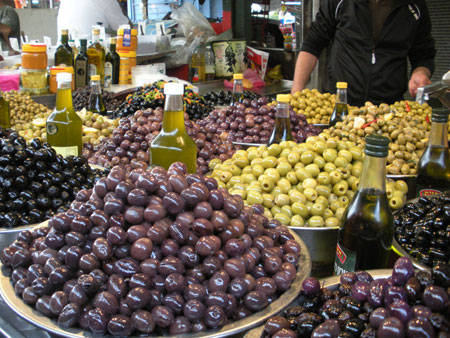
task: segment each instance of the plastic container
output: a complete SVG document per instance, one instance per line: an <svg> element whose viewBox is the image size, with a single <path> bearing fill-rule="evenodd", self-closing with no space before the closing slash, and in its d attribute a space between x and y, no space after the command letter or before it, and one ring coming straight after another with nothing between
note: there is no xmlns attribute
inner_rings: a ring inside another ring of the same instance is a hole
<svg viewBox="0 0 450 338"><path fill-rule="evenodd" d="M48 93L48 83L47 79L48 75L47 69L27 69L21 68L20 70L21 86L21 90L30 94L31 95L40 95Z"/></svg>
<svg viewBox="0 0 450 338"><path fill-rule="evenodd" d="M117 47L116 45L117 50L132 51L136 51L138 46L137 29L129 29L119 28L117 31Z"/></svg>
<svg viewBox="0 0 450 338"><path fill-rule="evenodd" d="M40 70L47 69L48 64L47 47L45 44L24 44L22 47L21 64L22 68L27 69Z"/></svg>
<svg viewBox="0 0 450 338"><path fill-rule="evenodd" d="M72 92L75 88L75 83L74 68L72 67L51 67L50 70L49 87L49 91L52 93L56 94L57 90L57 83L56 78L58 73L68 73L72 74Z"/></svg>
<svg viewBox="0 0 450 338"><path fill-rule="evenodd" d="M20 71L16 70L0 69L0 90L3 92L7 92L13 90L19 90L20 80Z"/></svg>
<svg viewBox="0 0 450 338"><path fill-rule="evenodd" d="M135 51L117 50L117 52L119 55L121 59L121 65L122 63L122 59L128 59L128 81L130 81L126 83L131 83L132 74L131 73L132 69L136 66L137 62L136 52ZM120 71L119 73L119 85L120 83Z"/></svg>

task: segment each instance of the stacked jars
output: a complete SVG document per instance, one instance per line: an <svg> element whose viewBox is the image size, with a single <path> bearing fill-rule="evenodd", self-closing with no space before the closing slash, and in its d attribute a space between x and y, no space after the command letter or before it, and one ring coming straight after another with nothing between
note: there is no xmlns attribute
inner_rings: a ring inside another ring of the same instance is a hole
<svg viewBox="0 0 450 338"><path fill-rule="evenodd" d="M120 65L119 80L119 84L131 84L131 72L133 67L135 67L137 62L136 53L138 42L136 29L122 28L117 29L117 43L116 50L120 57Z"/></svg>
<svg viewBox="0 0 450 338"><path fill-rule="evenodd" d="M47 80L47 67L48 65L47 48L46 44L24 44L22 47L21 68L20 70L21 76L22 90L34 95L39 95L47 93L48 89Z"/></svg>

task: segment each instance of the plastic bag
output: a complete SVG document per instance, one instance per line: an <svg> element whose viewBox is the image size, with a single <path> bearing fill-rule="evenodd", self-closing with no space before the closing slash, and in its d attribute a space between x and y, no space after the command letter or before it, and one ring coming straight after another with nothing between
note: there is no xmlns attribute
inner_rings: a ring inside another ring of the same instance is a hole
<svg viewBox="0 0 450 338"><path fill-rule="evenodd" d="M183 32L187 42L189 44L195 40L195 38L200 38L200 43L205 44L209 38L210 38L216 35L212 27L206 18L202 14L201 12L196 9L192 3L186 2L180 7L172 12L171 16L171 20L172 19L182 26Z"/></svg>

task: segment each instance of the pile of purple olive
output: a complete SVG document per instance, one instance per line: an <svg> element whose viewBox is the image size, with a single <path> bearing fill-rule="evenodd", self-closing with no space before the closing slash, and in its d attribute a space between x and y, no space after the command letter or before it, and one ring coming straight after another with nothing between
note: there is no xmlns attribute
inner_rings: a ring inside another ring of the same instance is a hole
<svg viewBox="0 0 450 338"><path fill-rule="evenodd" d="M407 203L394 215L395 237L398 243L413 257L422 263L430 267L442 263L450 262L450 191L446 193L429 197L420 197L416 203Z"/></svg>
<svg viewBox="0 0 450 338"><path fill-rule="evenodd" d="M216 180L195 174L186 174L185 164L175 163L167 171L159 166L147 171L138 168L128 172L121 166L114 167L107 177L101 178L92 189L79 191L69 211L53 216L46 227L21 232L17 240L1 252L0 258L3 265L10 268L14 291L28 304L44 315L56 320L61 327L77 327L98 334L109 333L116 336L139 334L172 335L218 328L232 321L244 318L263 309L289 288L297 275L297 266L301 248L287 228L275 220L268 220L264 215L262 205L244 206L241 197L227 194L226 190L218 189Z"/></svg>
<svg viewBox="0 0 450 338"><path fill-rule="evenodd" d="M84 145L83 155L89 160L89 163L98 165L109 168L120 164L128 166L133 169L138 168L144 169L150 164L149 148L152 141L159 133L162 126L163 112L163 108L149 109L142 111L141 109L131 116L121 118L120 124L113 132L111 137L103 139L100 144L95 146L89 143ZM185 114L185 124L187 133L193 138L197 146L197 172L200 174L206 174L209 170L208 165L210 160L214 158L219 158L224 161L232 156L235 148L231 142L222 139L215 133L203 133L200 125L193 121L189 120L187 114Z"/></svg>
<svg viewBox="0 0 450 338"><path fill-rule="evenodd" d="M33 139L28 145L25 139L15 132L0 129L0 227L14 227L39 223L51 217L55 214L67 210L78 191L82 189L91 188L100 177L105 174L103 170L93 169L88 165L85 158L72 156L64 158L56 153L54 149L50 147L48 143L43 143L38 139Z"/></svg>
<svg viewBox="0 0 450 338"><path fill-rule="evenodd" d="M423 271L415 273L411 260L402 256L396 261L391 276L387 278L374 279L368 272L362 271L346 273L340 277L340 284L334 289L321 288L320 282L313 278L308 278L303 281L303 289L297 305L290 307L284 311L284 315L270 318L264 325L264 336L270 336L274 338L353 338L357 337L372 338L399 338L438 337L442 338L450 336L450 265L437 265L431 273Z"/></svg>
<svg viewBox="0 0 450 338"><path fill-rule="evenodd" d="M204 130L208 133L219 134L224 134L229 141L260 144L265 144L267 143L275 125L275 118L276 106L271 106L267 105L269 99L265 97L261 97L255 100L244 99L242 102L227 108L213 110L207 118L197 121ZM305 115L297 114L291 109L290 116L291 130L293 139L299 143L304 142L307 137L317 135L322 131L319 128L307 123Z"/></svg>

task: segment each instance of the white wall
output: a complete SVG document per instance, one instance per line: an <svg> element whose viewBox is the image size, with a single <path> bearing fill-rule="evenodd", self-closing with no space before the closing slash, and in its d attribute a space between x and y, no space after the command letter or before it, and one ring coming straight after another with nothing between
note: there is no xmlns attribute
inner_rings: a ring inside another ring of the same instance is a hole
<svg viewBox="0 0 450 338"><path fill-rule="evenodd" d="M33 40L37 39L43 42L43 36L49 36L52 40L52 45L57 44L57 17L58 9L36 9L27 8L23 9L16 9L19 16L21 29L28 36L29 40Z"/></svg>

